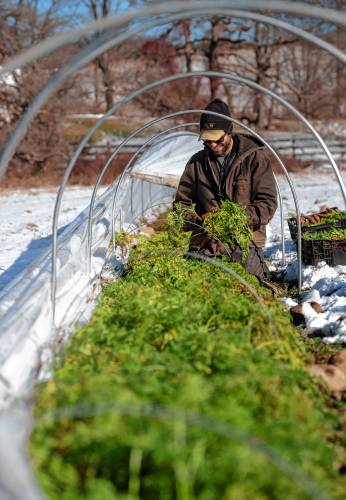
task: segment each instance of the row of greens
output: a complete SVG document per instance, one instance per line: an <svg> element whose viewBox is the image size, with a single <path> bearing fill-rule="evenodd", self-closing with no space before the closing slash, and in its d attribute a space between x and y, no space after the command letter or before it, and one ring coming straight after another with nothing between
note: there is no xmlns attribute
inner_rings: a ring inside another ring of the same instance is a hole
<svg viewBox="0 0 346 500"><path fill-rule="evenodd" d="M346 238L346 229L334 228L329 228L331 229L326 229L314 232L304 232L302 236L302 239L307 240L345 240Z"/></svg>
<svg viewBox="0 0 346 500"><path fill-rule="evenodd" d="M156 233L151 239L138 237L125 276L105 288L91 322L79 329L56 363L53 378L39 387L35 413L36 421L31 438L30 455L38 479L49 499L145 499L212 500L343 498L346 484L336 471L342 444L332 443L337 433L339 423L337 415L326 409L325 399L304 369L309 356L297 330L293 328L286 312L277 301L237 264L222 263L250 283L262 300L257 300L242 283L218 267L183 256L189 236L175 231L176 214L168 217L169 232ZM272 317L275 328L267 318Z"/></svg>

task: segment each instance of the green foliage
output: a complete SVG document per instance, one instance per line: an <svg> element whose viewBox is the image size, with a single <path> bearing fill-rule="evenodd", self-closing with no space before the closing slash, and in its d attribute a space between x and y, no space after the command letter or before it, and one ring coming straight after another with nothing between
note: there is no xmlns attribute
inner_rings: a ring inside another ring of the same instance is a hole
<svg viewBox="0 0 346 500"><path fill-rule="evenodd" d="M117 245L123 249L124 248L129 245L134 238L134 236L132 235L130 235L123 230L120 230L115 236L115 241L116 245Z"/></svg>
<svg viewBox="0 0 346 500"><path fill-rule="evenodd" d="M237 246L241 248L244 257L248 257L250 241L252 237L252 233L248 225L246 212L242 206L228 200L222 202L220 210L213 211L207 214L204 220L204 226L209 235L212 239L226 243L233 249Z"/></svg>
<svg viewBox="0 0 346 500"><path fill-rule="evenodd" d="M342 240L346 239L346 229L332 228L330 229L329 229L318 231L314 233L307 232L303 232L302 239L307 240Z"/></svg>
<svg viewBox="0 0 346 500"><path fill-rule="evenodd" d="M337 222L341 220L346 219L346 211L336 211L338 212L333 212L323 215L323 220L318 222L306 224L303 225L305 226L309 226L311 227L322 224L331 224Z"/></svg>
<svg viewBox="0 0 346 500"><path fill-rule="evenodd" d="M185 206L180 203L175 203L173 210L169 211L166 218L166 222L165 227L167 234L169 242L175 247L179 246L181 239L181 233L186 222L187 221L193 221L196 219L197 215L195 211L195 203L190 206Z"/></svg>
<svg viewBox="0 0 346 500"><path fill-rule="evenodd" d="M276 325L277 334L273 329L263 308L242 284L220 269L207 263L183 258L176 253L184 251L189 235L181 234L173 253L162 253L173 248L166 232L149 239L142 237L132 252L127 274L104 290L91 322L78 330L56 365L53 378L39 387L35 413L37 420L31 439L30 455L40 483L49 499L176 499L180 500L297 499L318 498L322 491L328 491L331 498L343 498L346 483L338 475L334 467L339 451L338 446L329 444L338 423L335 415L325 409L324 400L304 369L307 355L299 334L292 326L285 310L239 264L226 264L248 281L261 297ZM62 413L58 419L53 413L64 407L71 415ZM309 477L307 485L299 475L299 470ZM287 470L286 461L294 465L293 470ZM313 489L315 483L317 490L306 494L306 488ZM269 452L259 442L265 443L273 450Z"/></svg>
<svg viewBox="0 0 346 500"><path fill-rule="evenodd" d="M342 229L334 227L330 228L322 229L314 233L306 231L302 234L302 239L309 240L341 240L346 239L346 229ZM306 227L313 227L318 226L322 224L328 225L329 224L334 224L346 218L346 211L338 211L325 214L323 214L323 219L319 221L309 223L305 222L304 225Z"/></svg>

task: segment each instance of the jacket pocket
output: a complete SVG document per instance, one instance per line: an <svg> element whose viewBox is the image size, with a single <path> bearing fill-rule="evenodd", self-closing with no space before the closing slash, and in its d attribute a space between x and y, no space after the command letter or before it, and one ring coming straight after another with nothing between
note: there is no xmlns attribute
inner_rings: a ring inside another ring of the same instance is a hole
<svg viewBox="0 0 346 500"><path fill-rule="evenodd" d="M248 179L243 178L239 179L235 182L234 196L234 200L239 204L244 206L249 204L250 202L250 187Z"/></svg>

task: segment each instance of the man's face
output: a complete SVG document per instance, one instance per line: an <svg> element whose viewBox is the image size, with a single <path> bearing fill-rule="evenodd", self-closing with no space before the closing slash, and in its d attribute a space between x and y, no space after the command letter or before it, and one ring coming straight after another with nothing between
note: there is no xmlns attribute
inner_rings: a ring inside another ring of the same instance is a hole
<svg viewBox="0 0 346 500"><path fill-rule="evenodd" d="M230 134L225 133L219 140L215 141L206 140L204 142L213 153L216 156L224 156L229 152L232 139Z"/></svg>

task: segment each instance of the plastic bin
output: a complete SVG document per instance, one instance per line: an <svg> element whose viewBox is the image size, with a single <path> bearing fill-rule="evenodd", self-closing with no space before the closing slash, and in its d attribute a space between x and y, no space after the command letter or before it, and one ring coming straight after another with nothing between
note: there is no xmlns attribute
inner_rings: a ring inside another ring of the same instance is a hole
<svg viewBox="0 0 346 500"><path fill-rule="evenodd" d="M338 221L334 223L326 224L322 223L317 225L311 226L307 226L301 225L302 234L308 232L312 233L323 230L328 230L333 228L346 229L346 218ZM288 220L288 224L292 240L295 241L297 240L297 234L298 230L297 225L297 217L293 217ZM321 239L317 241L322 241Z"/></svg>
<svg viewBox="0 0 346 500"><path fill-rule="evenodd" d="M311 265L315 265L321 261L325 261L329 266L346 265L346 240L306 240L302 239L302 261L306 264Z"/></svg>

